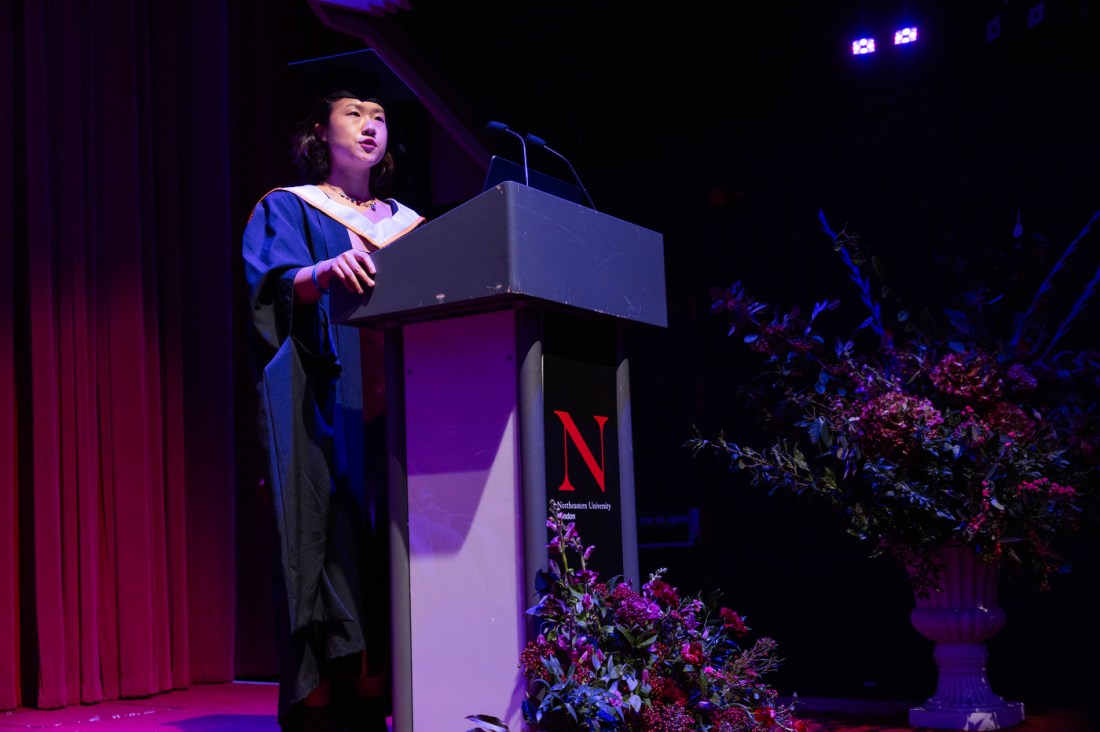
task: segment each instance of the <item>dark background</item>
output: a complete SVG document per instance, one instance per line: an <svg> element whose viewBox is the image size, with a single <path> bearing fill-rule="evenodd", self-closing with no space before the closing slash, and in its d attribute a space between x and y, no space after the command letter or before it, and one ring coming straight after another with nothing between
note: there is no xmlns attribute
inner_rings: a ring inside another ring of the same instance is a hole
<svg viewBox="0 0 1100 732"><path fill-rule="evenodd" d="M601 210L665 235L670 328L632 333L636 485L640 513L665 516L700 510L701 529L695 546L642 551L642 573L666 566L669 580L686 592L721 590L756 631L776 637L787 663L774 681L783 694L916 700L933 692L931 646L908 625L911 592L898 566L866 559L867 548L844 535L842 523L821 510L747 489L712 460L693 460L681 446L695 427L710 435L723 428L753 435L735 392L750 371L747 358L708 312L710 288L741 280L762 300L805 305L826 296L843 298L846 311L859 308L855 292L816 222L821 209L835 229L848 224L886 261L895 288L913 305L934 304L948 288L936 259L965 257L979 269L991 250L1010 246L1018 215L1029 235L1041 233L1056 256L1100 206L1100 53L1097 49L1100 7L1089 0L1044 2L1042 23L1026 28L1033 2L626 3L534 2L437 3L412 1L410 9L376 22L422 54L435 82L463 101L465 118L490 152L518 159L518 142L482 131L491 118L539 135L571 159ZM234 3L230 16L234 207L241 227L257 197L294 177L284 153L293 110L281 71L287 61L361 48L362 42L326 28L304 3ZM1095 538L1083 537L1074 551L1075 570L1042 595L1008 584L1002 590L1009 626L991 643L991 680L998 693L1033 704L1072 704L1092 688L1099 645L1094 619L1100 570ZM462 201L435 199L427 189L423 145L418 146L412 121L403 197L431 217ZM1067 274L1066 291L1074 298L1100 262L1095 232ZM920 28L919 43L899 49L889 42L895 28L912 24ZM871 57L850 56L851 38L875 35L880 50ZM559 162L532 151L533 165L567 178ZM988 43L985 23L999 14L1002 36ZM1081 327L1077 337L1095 339L1095 327ZM242 597L240 615L258 612Z"/></svg>

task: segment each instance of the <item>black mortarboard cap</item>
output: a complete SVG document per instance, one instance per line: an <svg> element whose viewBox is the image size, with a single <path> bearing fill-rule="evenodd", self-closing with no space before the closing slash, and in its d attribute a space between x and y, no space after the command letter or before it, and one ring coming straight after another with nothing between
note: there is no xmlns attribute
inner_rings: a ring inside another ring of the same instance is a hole
<svg viewBox="0 0 1100 732"><path fill-rule="evenodd" d="M375 99L384 105L416 101L416 95L397 75L374 50L367 49L295 62L287 65L295 79L299 92L300 106L305 109L319 98L333 92L342 91L350 92L360 99Z"/></svg>

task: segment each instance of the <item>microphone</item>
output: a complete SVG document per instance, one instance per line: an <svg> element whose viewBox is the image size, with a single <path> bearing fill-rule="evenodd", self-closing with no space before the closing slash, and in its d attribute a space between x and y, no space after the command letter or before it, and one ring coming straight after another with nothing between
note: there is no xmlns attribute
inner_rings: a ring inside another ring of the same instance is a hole
<svg viewBox="0 0 1100 732"><path fill-rule="evenodd" d="M525 185L529 186L529 172L526 142L520 134L510 129L509 125L496 121L490 121L487 125L488 129L495 132L510 134L520 140L523 153L523 167L525 179L524 181Z"/></svg>
<svg viewBox="0 0 1100 732"><path fill-rule="evenodd" d="M546 141L530 133L526 137L526 142L541 148L563 160L569 168L574 178L584 194L593 210L596 210L593 200L575 170L571 163L565 156L551 148L547 145Z"/></svg>

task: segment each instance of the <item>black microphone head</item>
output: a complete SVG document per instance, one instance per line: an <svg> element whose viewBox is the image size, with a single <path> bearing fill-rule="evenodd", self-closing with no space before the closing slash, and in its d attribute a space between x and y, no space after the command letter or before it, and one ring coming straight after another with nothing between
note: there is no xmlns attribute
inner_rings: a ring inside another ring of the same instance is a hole
<svg viewBox="0 0 1100 732"><path fill-rule="evenodd" d="M489 121L487 124L487 128L492 131L499 132L503 132L510 131L508 125L498 121Z"/></svg>
<svg viewBox="0 0 1100 732"><path fill-rule="evenodd" d="M527 142L536 146L540 147L544 147L547 145L546 141L541 138L529 133L525 138Z"/></svg>

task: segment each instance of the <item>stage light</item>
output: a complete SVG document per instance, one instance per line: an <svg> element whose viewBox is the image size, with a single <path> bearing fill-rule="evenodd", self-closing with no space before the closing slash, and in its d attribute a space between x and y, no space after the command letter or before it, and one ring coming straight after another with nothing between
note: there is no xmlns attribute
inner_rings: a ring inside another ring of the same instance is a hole
<svg viewBox="0 0 1100 732"><path fill-rule="evenodd" d="M875 42L873 38L862 38L852 42L852 55L862 55L876 52L875 51Z"/></svg>
<svg viewBox="0 0 1100 732"><path fill-rule="evenodd" d="M899 45L912 43L916 41L918 36L918 31L917 27L907 27L895 31L894 38L894 44Z"/></svg>

